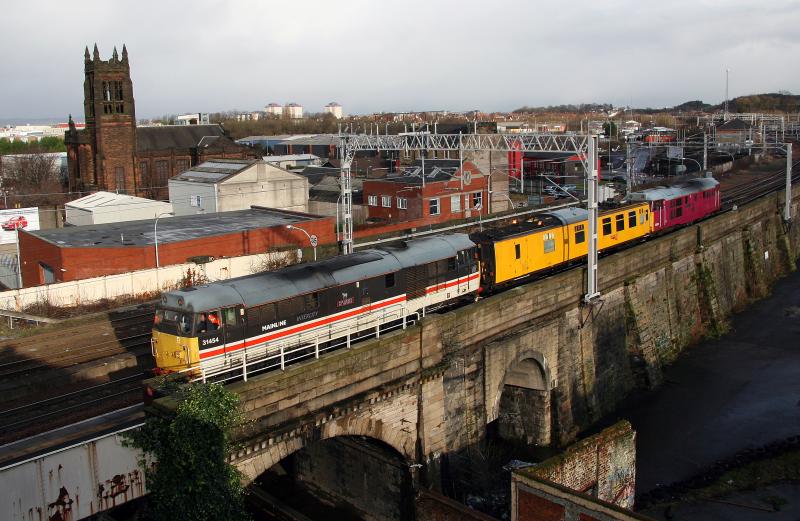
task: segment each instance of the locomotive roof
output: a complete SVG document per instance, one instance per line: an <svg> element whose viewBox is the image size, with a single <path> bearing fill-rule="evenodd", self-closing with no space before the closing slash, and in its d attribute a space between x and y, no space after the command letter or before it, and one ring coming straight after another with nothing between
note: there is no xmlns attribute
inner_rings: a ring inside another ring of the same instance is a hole
<svg viewBox="0 0 800 521"><path fill-rule="evenodd" d="M705 191L716 187L719 183L715 178L695 178L670 187L658 187L630 193L629 198L632 201L642 201L669 200L699 192Z"/></svg>
<svg viewBox="0 0 800 521"><path fill-rule="evenodd" d="M588 220L588 210L577 207L569 207L547 212L547 215L551 215L555 217L563 224L572 224L578 222Z"/></svg>
<svg viewBox="0 0 800 521"><path fill-rule="evenodd" d="M161 302L168 307L186 309L191 312L195 312L240 304L248 307L320 290L325 288L354 282L397 271L403 268L456 256L458 251L475 246L466 234L449 234L418 239L387 247L356 252L350 255L309 263L293 265L273 272L266 272L163 293ZM179 298L183 298L183 305L179 305Z"/></svg>

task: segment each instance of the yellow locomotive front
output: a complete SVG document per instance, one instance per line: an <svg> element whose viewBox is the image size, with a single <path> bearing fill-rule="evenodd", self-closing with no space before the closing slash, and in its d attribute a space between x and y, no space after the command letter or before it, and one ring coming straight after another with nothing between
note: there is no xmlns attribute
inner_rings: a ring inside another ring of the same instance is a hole
<svg viewBox="0 0 800 521"><path fill-rule="evenodd" d="M198 338L192 335L192 328L193 315L184 311L160 307L156 310L151 342L155 362L156 372L162 374L184 370L198 365L199 359Z"/></svg>

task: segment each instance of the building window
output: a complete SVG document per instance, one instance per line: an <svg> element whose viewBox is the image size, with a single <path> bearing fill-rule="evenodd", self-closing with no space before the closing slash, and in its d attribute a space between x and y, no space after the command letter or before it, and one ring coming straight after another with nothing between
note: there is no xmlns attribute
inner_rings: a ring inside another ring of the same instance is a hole
<svg viewBox="0 0 800 521"><path fill-rule="evenodd" d="M575 233L575 243L578 244L585 242L586 237L585 236L585 225L581 224L577 224L574 229Z"/></svg>
<svg viewBox="0 0 800 521"><path fill-rule="evenodd" d="M383 195L381 198L382 207L387 208L391 208L392 206L391 204L392 198L391 196Z"/></svg>
<svg viewBox="0 0 800 521"><path fill-rule="evenodd" d="M155 171L156 177L155 181L158 187L162 187L166 186L169 175L169 160L157 160L155 163Z"/></svg>
<svg viewBox="0 0 800 521"><path fill-rule="evenodd" d="M637 226L636 212L634 211L630 211L628 215L628 227L631 228Z"/></svg>
<svg viewBox="0 0 800 521"><path fill-rule="evenodd" d="M471 199L472 207L473 209L477 209L482 208L482 192L476 192L471 194Z"/></svg>
<svg viewBox="0 0 800 521"><path fill-rule="evenodd" d="M608 218L604 218L602 221L603 235L610 235L612 232L611 218L609 216Z"/></svg>
<svg viewBox="0 0 800 521"><path fill-rule="evenodd" d="M42 262L39 262L41 272L42 282L45 284L56 283L55 273L52 267Z"/></svg>
<svg viewBox="0 0 800 521"><path fill-rule="evenodd" d="M461 212L461 195L459 194L460 195L455 195L451 196L451 213Z"/></svg>
<svg viewBox="0 0 800 521"><path fill-rule="evenodd" d="M621 214L617 214L615 218L616 222L616 231L619 232L624 230L625 228L625 218L624 214L620 213Z"/></svg>
<svg viewBox="0 0 800 521"><path fill-rule="evenodd" d="M149 185L150 181L149 176L149 163L146 161L140 161L139 165L140 177L139 177L145 185Z"/></svg>
<svg viewBox="0 0 800 521"><path fill-rule="evenodd" d="M429 215L439 215L440 213L440 201L438 198L434 198L429 200Z"/></svg>
<svg viewBox="0 0 800 521"><path fill-rule="evenodd" d="M185 159L177 159L175 165L176 163L176 175L181 173L189 169L189 160Z"/></svg>
<svg viewBox="0 0 800 521"><path fill-rule="evenodd" d="M408 202L407 198L401 197L397 197L397 208L400 209L407 209L407 206Z"/></svg>
<svg viewBox="0 0 800 521"><path fill-rule="evenodd" d="M377 200L377 195L369 195L368 198L368 205L373 207L378 205Z"/></svg>
<svg viewBox="0 0 800 521"><path fill-rule="evenodd" d="M199 195L191 195L190 198L190 206L195 207L201 207L202 205L202 197Z"/></svg>
<svg viewBox="0 0 800 521"><path fill-rule="evenodd" d="M125 191L125 173L123 167L115 167L115 187L117 191Z"/></svg>

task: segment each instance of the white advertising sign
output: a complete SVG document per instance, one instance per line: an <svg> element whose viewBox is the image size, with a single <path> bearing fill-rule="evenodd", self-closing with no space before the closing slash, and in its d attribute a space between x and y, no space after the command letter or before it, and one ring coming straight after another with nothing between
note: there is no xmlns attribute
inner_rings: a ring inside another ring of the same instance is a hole
<svg viewBox="0 0 800 521"><path fill-rule="evenodd" d="M679 159L683 157L683 147L677 146L669 146L667 152L667 157L671 159Z"/></svg>
<svg viewBox="0 0 800 521"><path fill-rule="evenodd" d="M0 244L16 243L16 229L30 231L39 230L40 228L38 207L27 207L29 208L8 209L0 210Z"/></svg>

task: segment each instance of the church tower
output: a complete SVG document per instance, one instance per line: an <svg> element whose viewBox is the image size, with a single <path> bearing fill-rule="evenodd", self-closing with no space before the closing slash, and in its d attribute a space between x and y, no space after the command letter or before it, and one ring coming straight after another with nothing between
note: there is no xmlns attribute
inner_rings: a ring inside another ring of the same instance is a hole
<svg viewBox="0 0 800 521"><path fill-rule="evenodd" d="M85 136L91 157L82 162L76 188L90 188L134 194L137 188L135 179L136 125L133 91L127 50L124 44L120 58L115 46L111 59L101 61L96 43L91 57L87 46L85 53L84 109L86 126Z"/></svg>

